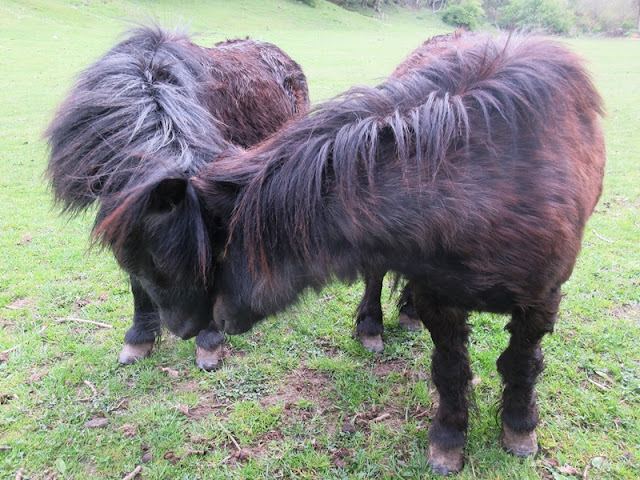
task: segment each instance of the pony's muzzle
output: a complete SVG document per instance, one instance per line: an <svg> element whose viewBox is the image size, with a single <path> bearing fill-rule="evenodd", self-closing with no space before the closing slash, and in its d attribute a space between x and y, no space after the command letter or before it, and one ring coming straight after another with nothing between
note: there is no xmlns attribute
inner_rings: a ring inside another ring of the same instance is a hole
<svg viewBox="0 0 640 480"><path fill-rule="evenodd" d="M232 335L245 333L250 330L254 323L260 318L248 309L244 309L235 303L229 300L224 296L219 296L216 300L213 313L214 323L219 330Z"/></svg>

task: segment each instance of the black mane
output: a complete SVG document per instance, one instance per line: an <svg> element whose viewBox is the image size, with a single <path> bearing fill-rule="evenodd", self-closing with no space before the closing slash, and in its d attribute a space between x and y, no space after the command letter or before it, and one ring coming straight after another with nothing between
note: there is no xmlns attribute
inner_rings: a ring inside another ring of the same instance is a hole
<svg viewBox="0 0 640 480"><path fill-rule="evenodd" d="M208 191L207 186L252 177L239 199L232 223L232 235L240 235L249 249L251 269L269 275L273 249L289 250L302 262L309 262L317 251L325 252L332 232L320 231L316 219L330 214L325 210L328 197L348 215L353 224L349 232L353 244L363 240L373 228L389 230L393 222L383 225L370 200L376 193L376 179L387 169L399 169L406 184L416 185L421 180L421 190L437 179L445 182L460 155L469 155L471 135L476 150L497 153L504 148L504 138L513 143L521 130L539 139L560 126L553 123L564 118L550 111L603 112L602 101L579 59L554 41L530 38L495 39L477 35L473 47L450 50L423 65L373 88L355 88L313 109L307 117L290 124L255 149L212 165L202 176L200 187ZM380 236L394 235L390 230Z"/></svg>

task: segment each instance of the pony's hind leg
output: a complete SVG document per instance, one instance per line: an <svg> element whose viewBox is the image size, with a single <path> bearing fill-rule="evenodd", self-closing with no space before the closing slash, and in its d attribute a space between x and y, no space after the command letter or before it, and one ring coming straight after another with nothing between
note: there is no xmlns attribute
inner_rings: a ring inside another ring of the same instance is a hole
<svg viewBox="0 0 640 480"><path fill-rule="evenodd" d="M225 339L224 334L217 329L212 321L207 329L200 331L196 337L195 343L196 345L196 366L201 369L208 371L214 370L220 366L222 360L223 350L223 344Z"/></svg>
<svg viewBox="0 0 640 480"><path fill-rule="evenodd" d="M434 302L427 296L422 295L418 287L414 285L414 299L417 312L431 335L435 346L432 358L432 377L439 395L439 405L429 433L429 463L435 473L445 475L461 470L463 466L463 451L468 423L468 404L467 395L469 383L472 377L467 348L467 343L470 329L467 324L468 311L464 309L444 306Z"/></svg>
<svg viewBox="0 0 640 480"><path fill-rule="evenodd" d="M419 332L424 326L418 315L413 304L413 291L410 283L407 283L403 289L400 297L398 301L399 312L398 321L399 326L405 328L411 332Z"/></svg>
<svg viewBox="0 0 640 480"><path fill-rule="evenodd" d="M148 357L151 353L157 338L159 337L161 331L159 314L154 304L141 285L132 275L130 278L134 304L133 326L125 333L125 344L119 356L119 362L125 364L132 364L141 359Z"/></svg>
<svg viewBox="0 0 640 480"><path fill-rule="evenodd" d="M375 273L365 275L365 292L357 310L356 327L356 334L360 340L364 348L375 353L382 353L384 346L382 336L383 326L381 302L380 303L384 273L380 274Z"/></svg>
<svg viewBox="0 0 640 480"><path fill-rule="evenodd" d="M511 334L510 344L497 361L498 370L503 378L504 388L502 403L502 417L503 429L501 442L504 448L515 455L523 457L533 455L537 452L537 437L535 431L538 419L536 403L535 386L538 375L543 371L543 356L540 344L544 335L553 331L561 294L559 289L553 289L543 304L533 307L524 307L513 309L512 320L506 327Z"/></svg>

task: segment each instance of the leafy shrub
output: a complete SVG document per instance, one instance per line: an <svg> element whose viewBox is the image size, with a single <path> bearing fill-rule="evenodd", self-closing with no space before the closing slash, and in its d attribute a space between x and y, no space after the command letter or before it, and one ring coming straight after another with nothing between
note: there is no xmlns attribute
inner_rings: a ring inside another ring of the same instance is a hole
<svg viewBox="0 0 640 480"><path fill-rule="evenodd" d="M460 4L453 4L448 6L443 13L442 19L445 23L459 27L464 27L472 31L476 26L478 22L484 15L484 11L478 1L470 1Z"/></svg>
<svg viewBox="0 0 640 480"><path fill-rule="evenodd" d="M546 30L551 33L557 33L561 34L569 32L573 22L571 11L567 7L566 1L562 0L512 0L509 4L500 9L500 14L499 25L505 28L509 28L513 26Z"/></svg>
<svg viewBox="0 0 640 480"><path fill-rule="evenodd" d="M311 7L315 8L318 4L318 0L298 0L299 2Z"/></svg>

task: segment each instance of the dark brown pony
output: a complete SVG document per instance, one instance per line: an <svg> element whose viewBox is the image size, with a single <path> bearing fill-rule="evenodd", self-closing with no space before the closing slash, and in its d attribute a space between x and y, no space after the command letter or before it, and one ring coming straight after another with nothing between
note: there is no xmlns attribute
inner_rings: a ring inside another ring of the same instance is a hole
<svg viewBox="0 0 640 480"><path fill-rule="evenodd" d="M185 34L165 32L158 27L144 27L136 30L81 74L47 131L51 154L47 172L57 201L69 212L80 212L98 200L101 205L96 222L105 216L104 204L115 201L121 193L158 175L194 175L207 162L216 158L229 142L246 148L266 138L292 117L308 110L309 100L306 79L299 65L275 45L250 39L233 40L216 44L213 48L198 47ZM143 265L129 270L134 301L133 325L125 335L125 346L120 356L120 362L131 363L149 354L160 331L161 320L178 335L185 336L184 328L190 316L211 316L211 296L204 288L199 290L183 286L180 293L145 278ZM225 338L219 333L202 328L196 340L196 362L200 367L209 369L217 365L217 347ZM202 238L205 232L193 230L186 237ZM180 309L176 297L187 298ZM180 257L179 244L170 253Z"/></svg>
<svg viewBox="0 0 640 480"><path fill-rule="evenodd" d="M190 179L187 175L156 176L137 188L100 220L94 233L121 258L132 258L132 237L160 258L173 247L153 242L159 229L177 240L194 231L210 232L205 241L193 241L183 248L183 255L154 269L159 278L173 271L191 272L192 280L210 284L214 302L214 328L233 334L247 331L257 322L289 306L306 288L319 288L334 279L351 280L392 271L408 279L412 289L415 309L433 338L432 376L441 399L430 432L429 460L434 470L444 474L462 469L468 418L468 385L472 377L467 350L470 310L510 314L510 344L497 361L504 385L501 413L504 447L518 456L532 455L537 451L535 383L543 367L540 341L554 327L563 283L569 278L579 251L584 227L601 193L605 159L604 143L599 118L603 112L601 100L579 58L556 42L535 38L499 38L457 34L424 46L411 56L415 61L406 71L374 88L353 89L291 122L260 145L247 151L230 148Z"/></svg>

